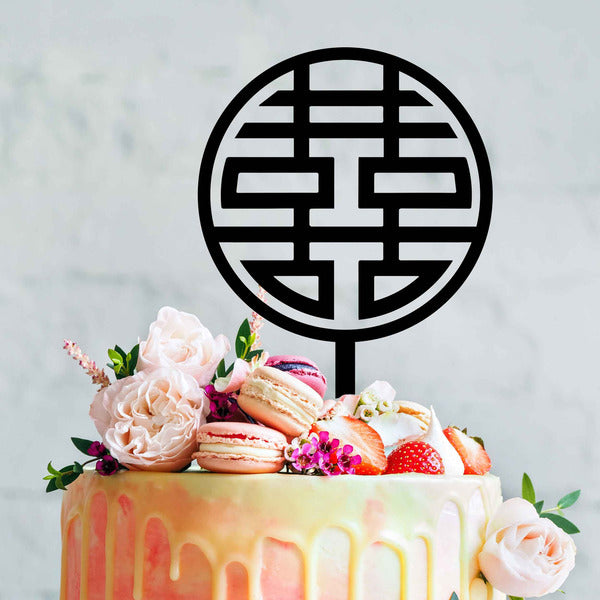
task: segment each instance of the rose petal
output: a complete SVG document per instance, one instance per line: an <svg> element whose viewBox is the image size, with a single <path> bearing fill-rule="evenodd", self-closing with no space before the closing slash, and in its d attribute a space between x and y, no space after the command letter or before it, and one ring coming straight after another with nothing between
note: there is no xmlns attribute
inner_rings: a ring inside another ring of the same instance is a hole
<svg viewBox="0 0 600 600"><path fill-rule="evenodd" d="M241 387L250 372L250 364L245 360L237 358L234 363L232 371L225 377L216 378L214 385L216 391L222 393L232 393L238 391Z"/></svg>

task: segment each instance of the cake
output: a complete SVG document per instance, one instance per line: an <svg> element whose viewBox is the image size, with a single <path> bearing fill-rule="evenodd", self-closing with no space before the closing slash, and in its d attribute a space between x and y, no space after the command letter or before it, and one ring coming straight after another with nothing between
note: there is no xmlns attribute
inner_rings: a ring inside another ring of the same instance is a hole
<svg viewBox="0 0 600 600"><path fill-rule="evenodd" d="M211 335L194 316L165 307L150 328L149 337L127 353L117 346L109 352L116 378L114 382L71 341L64 345L100 386L89 411L103 441L72 438L75 446L89 458L58 470L49 465L48 490L63 489L61 600L301 600L501 600L508 594L538 596L558 589L574 565L575 547L570 537L552 521L529 493L530 479L524 479L524 497L502 502L499 478L490 473L490 461L481 441L454 427L442 429L435 411L417 403L397 400L392 385L378 380L361 393L325 400L324 376L311 360L289 355L269 358L258 346L258 328L245 320L236 337L236 359L228 370L223 359L230 347L226 339ZM578 498L575 491L557 504L566 507Z"/></svg>

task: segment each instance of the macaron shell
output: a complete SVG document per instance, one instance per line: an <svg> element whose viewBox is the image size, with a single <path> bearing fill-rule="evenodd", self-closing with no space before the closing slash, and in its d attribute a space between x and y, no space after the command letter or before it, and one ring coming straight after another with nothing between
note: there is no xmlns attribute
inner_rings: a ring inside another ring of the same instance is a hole
<svg viewBox="0 0 600 600"><path fill-rule="evenodd" d="M197 437L199 444L199 450L193 455L200 467L215 472L248 474L271 473L280 471L283 467L285 462L283 451L287 443L285 436L280 432L260 425L235 422L215 422L205 424L199 428Z"/></svg>
<svg viewBox="0 0 600 600"><path fill-rule="evenodd" d="M197 452L194 456L199 466L209 471L221 473L246 474L274 473L279 471L283 468L285 461L282 455L281 460L273 461L261 459L254 459L249 456L245 458L235 457L223 454Z"/></svg>
<svg viewBox="0 0 600 600"><path fill-rule="evenodd" d="M308 429L316 419L323 405L323 401L320 395L312 388L291 375L272 367L258 367L246 380L240 391L238 403L242 409L255 419L280 431L289 436L296 436Z"/></svg>
<svg viewBox="0 0 600 600"><path fill-rule="evenodd" d="M219 443L234 444L249 448L259 448L283 450L287 443L285 436L280 431L259 425L240 422L223 421L203 424L198 430L197 439L198 443L207 443L214 444Z"/></svg>
<svg viewBox="0 0 600 600"><path fill-rule="evenodd" d="M270 356L265 365L280 369L280 365L298 365L297 367L289 369L282 370L290 374L313 389L323 398L326 392L327 386L326 378L315 363L305 357L289 355ZM302 368L303 364L308 366L308 368Z"/></svg>

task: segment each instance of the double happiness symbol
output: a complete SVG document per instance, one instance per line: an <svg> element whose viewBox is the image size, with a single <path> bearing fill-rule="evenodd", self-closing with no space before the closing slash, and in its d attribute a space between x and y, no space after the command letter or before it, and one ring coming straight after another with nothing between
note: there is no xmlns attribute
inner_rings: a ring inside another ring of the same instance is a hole
<svg viewBox="0 0 600 600"><path fill-rule="evenodd" d="M201 224L211 256L229 285L252 309L279 326L308 337L336 342L336 395L355 391L355 343L400 332L424 320L449 300L467 278L481 253L491 219L492 189L490 166L482 139L466 110L446 87L422 69L398 57L378 51L355 48L331 48L301 54L273 66L250 82L227 106L210 135L200 167L198 199ZM270 294L269 305L254 293L258 284Z"/></svg>

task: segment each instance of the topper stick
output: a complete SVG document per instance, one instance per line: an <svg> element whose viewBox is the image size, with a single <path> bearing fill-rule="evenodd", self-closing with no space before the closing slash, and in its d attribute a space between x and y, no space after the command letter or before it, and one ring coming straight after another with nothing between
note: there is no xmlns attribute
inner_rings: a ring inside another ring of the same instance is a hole
<svg viewBox="0 0 600 600"><path fill-rule="evenodd" d="M355 362L356 344L353 340L339 339L335 341L335 394L338 398L345 394L352 394L356 392L355 387Z"/></svg>

